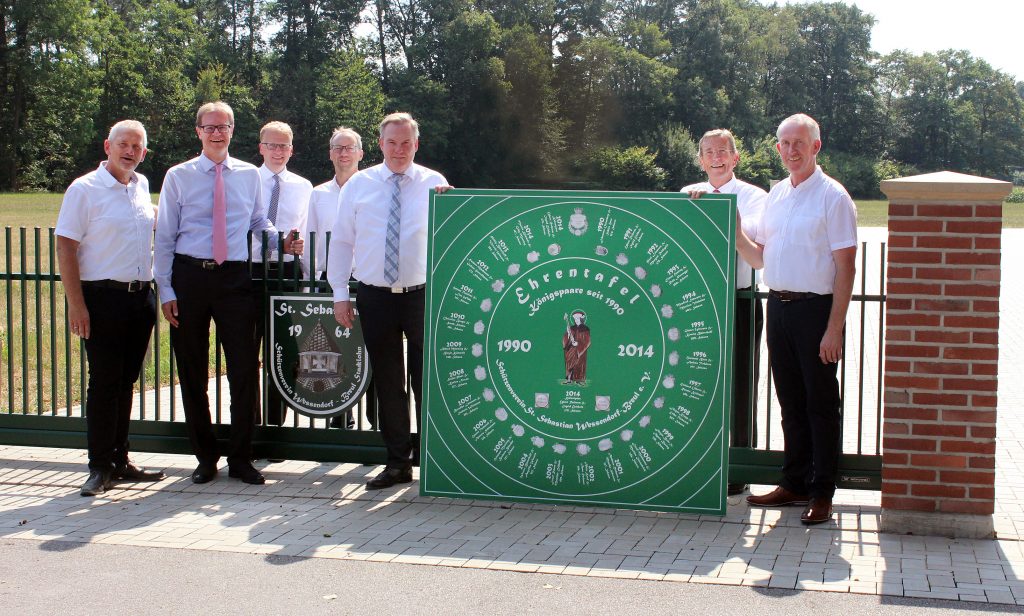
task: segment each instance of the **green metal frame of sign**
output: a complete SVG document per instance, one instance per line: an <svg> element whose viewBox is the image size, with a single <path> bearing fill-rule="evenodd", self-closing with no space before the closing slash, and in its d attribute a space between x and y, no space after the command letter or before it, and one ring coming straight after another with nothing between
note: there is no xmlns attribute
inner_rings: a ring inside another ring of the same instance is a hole
<svg viewBox="0 0 1024 616"><path fill-rule="evenodd" d="M728 461L726 409L730 409L735 256L736 197L724 195L692 200L680 193L646 193L462 190L432 196L429 232L424 385L425 422L420 491L426 495L577 504L717 514L724 515Z"/></svg>

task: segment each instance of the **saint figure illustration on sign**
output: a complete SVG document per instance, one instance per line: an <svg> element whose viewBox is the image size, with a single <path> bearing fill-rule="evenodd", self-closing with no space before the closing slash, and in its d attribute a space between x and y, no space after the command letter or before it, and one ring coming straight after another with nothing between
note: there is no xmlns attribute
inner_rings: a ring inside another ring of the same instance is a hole
<svg viewBox="0 0 1024 616"><path fill-rule="evenodd" d="M566 322L566 330L563 336L563 346L566 374L565 383L584 383L586 376L587 354L591 341L590 329L585 323L586 315L584 311L577 309L571 313L571 322L568 314L564 315Z"/></svg>

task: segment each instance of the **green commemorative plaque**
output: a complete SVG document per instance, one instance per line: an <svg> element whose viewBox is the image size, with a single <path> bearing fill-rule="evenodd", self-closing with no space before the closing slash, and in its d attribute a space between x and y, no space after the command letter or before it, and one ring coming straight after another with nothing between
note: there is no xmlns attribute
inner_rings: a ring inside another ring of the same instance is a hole
<svg viewBox="0 0 1024 616"><path fill-rule="evenodd" d="M331 417L341 414L357 403L368 387L370 376L370 366L358 318L350 329L342 327L335 322L332 297L327 295L292 294L270 296L269 301L269 342L271 351L268 372L276 388L289 405L301 413L313 417Z"/></svg>
<svg viewBox="0 0 1024 616"><path fill-rule="evenodd" d="M730 406L736 210L734 196L724 195L692 200L680 193L638 193L480 190L460 189L432 197L429 232L424 385L424 423L421 492L427 495L725 514L728 414Z"/></svg>

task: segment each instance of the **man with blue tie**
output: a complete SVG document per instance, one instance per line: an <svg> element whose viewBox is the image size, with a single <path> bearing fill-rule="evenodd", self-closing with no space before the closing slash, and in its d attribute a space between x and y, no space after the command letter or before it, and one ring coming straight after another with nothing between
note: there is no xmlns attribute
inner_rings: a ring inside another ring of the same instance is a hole
<svg viewBox="0 0 1024 616"><path fill-rule="evenodd" d="M225 352L230 396L231 431L227 454L229 476L250 484L264 484L265 478L251 464L252 410L258 391L257 359L252 340L254 317L247 261L249 250L247 244L248 232L278 234L262 206L258 168L227 155L234 127L233 109L220 101L201 105L196 116L196 133L203 146L200 156L171 168L166 174L161 192L154 253L154 267L164 314L171 326L171 342L176 358L188 434L199 464L191 476L194 483L205 483L215 478L220 454L211 419L207 390L209 373L209 328L212 317ZM285 237L281 250L290 254L302 254L302 239L291 240L296 228Z"/></svg>
<svg viewBox="0 0 1024 616"><path fill-rule="evenodd" d="M260 132L259 151L265 163L259 167L262 197L269 221L277 228L305 230L309 203L312 186L308 180L288 170L287 165L293 153L293 132L290 126L284 122L272 121L263 126ZM262 234L254 234L252 245L252 260L253 296L255 315L254 343L259 354L265 332L266 314L264 279L268 279L267 288L272 291L277 287L277 280L294 280L297 268L301 274L300 261L290 254L282 254L280 267L278 263L278 252L275 248L277 236L268 236L266 246ZM270 425L282 425L286 411L283 400L275 386L269 385L267 398L266 423ZM261 420L260 400L258 395L253 411L258 424ZM264 254L267 263L264 268Z"/></svg>
<svg viewBox="0 0 1024 616"><path fill-rule="evenodd" d="M366 485L371 489L378 489L412 481L412 466L419 456L419 443L412 440L405 371L406 354L416 406L417 425L421 426L421 397L429 193L432 189L442 193L450 187L442 174L413 163L418 144L419 124L407 113L393 113L384 118L379 127L379 144L384 157L383 163L356 173L341 190L337 219L331 237L328 276L335 298L334 312L337 322L344 327L352 327L354 316L348 282L351 273L359 282L356 301L379 400L379 424L387 452L386 468ZM407 353L403 355L402 336L407 340Z"/></svg>

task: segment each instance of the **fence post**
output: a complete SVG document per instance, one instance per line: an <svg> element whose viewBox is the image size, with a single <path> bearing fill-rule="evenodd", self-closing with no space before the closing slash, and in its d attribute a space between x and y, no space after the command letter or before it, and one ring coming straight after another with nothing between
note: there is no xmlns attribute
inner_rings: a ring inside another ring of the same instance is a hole
<svg viewBox="0 0 1024 616"><path fill-rule="evenodd" d="M996 423L1002 203L1012 188L1011 183L949 172L941 172L883 181L880 188L889 198L889 249L887 275L881 529L886 532L981 538L992 536L995 489Z"/></svg>

